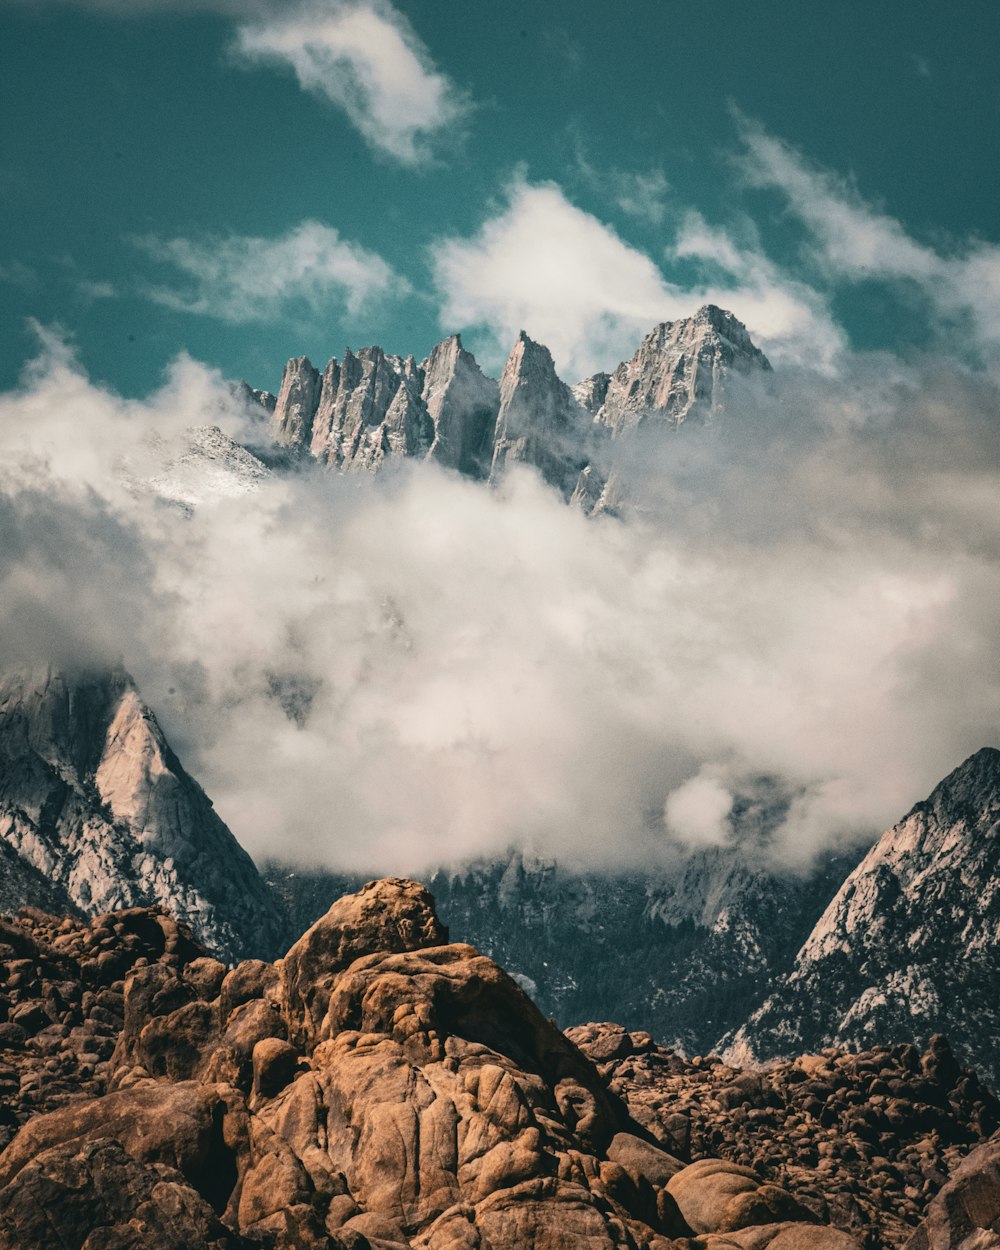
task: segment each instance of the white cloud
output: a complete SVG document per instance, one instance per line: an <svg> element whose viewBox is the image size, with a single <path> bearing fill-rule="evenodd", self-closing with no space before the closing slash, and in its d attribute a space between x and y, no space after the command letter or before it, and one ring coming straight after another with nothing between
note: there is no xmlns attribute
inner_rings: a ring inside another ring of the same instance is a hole
<svg viewBox="0 0 1000 1250"><path fill-rule="evenodd" d="M289 303L306 304L315 312L339 302L350 316L391 294L404 292L406 285L383 258L356 243L342 239L336 230L315 221L306 221L276 238L243 236L161 239L150 236L134 238L133 243L155 260L174 266L184 276L180 286L153 285L147 292L150 297L168 307L236 323L275 319L287 310Z"/></svg>
<svg viewBox="0 0 1000 1250"><path fill-rule="evenodd" d="M551 349L558 368L571 379L591 372L632 352L639 337L659 321L691 311L689 300L669 288L653 261L625 243L610 227L571 204L555 184L533 185L517 178L508 188L506 207L484 223L476 237L443 239L432 246L432 260L436 283L442 296L441 325L484 326L493 334L498 353L505 351L521 329Z"/></svg>
<svg viewBox="0 0 1000 1250"><path fill-rule="evenodd" d="M406 165L417 165L430 159L436 146L453 146L472 107L471 98L436 67L430 53L406 17L388 0L10 0L27 6L74 7L125 18L160 12L181 15L215 13L237 22L232 52L245 65L274 65L292 69L302 90L323 97L340 109L373 149Z"/></svg>
<svg viewBox="0 0 1000 1250"><path fill-rule="evenodd" d="M746 150L743 168L750 184L776 188L785 196L791 210L809 230L811 256L832 280L905 282L922 294L932 315L968 328L977 344L992 354L1000 344L1000 246L979 240L958 241L949 250L932 247L913 238L899 220L867 203L852 183L810 164L800 153L747 118L737 117ZM939 332L944 328L937 322L931 327Z"/></svg>
<svg viewBox="0 0 1000 1250"><path fill-rule="evenodd" d="M742 254L730 243L731 256L719 251L723 236L703 230L699 238L690 221L681 235L677 255L710 257L721 279L684 287L671 283L649 257L626 243L611 227L572 204L555 183L532 184L518 176L507 187L506 204L484 223L474 238L441 238L431 248L432 266L440 295L442 326L484 327L493 338L488 352L496 361L522 329L549 347L562 374L572 380L601 368L611 368L634 351L637 341L658 322L689 315L702 303L712 302L732 310L776 357L828 362L841 340L816 295L801 285L785 279L759 256Z"/></svg>
<svg viewBox="0 0 1000 1250"><path fill-rule="evenodd" d="M184 760L250 850L365 870L420 871L437 862L500 851L512 842L592 864L652 864L674 836L711 838L724 832L724 804L755 776L780 776L796 797L779 848L792 861L844 836L886 827L970 751L997 739L1000 685L993 662L1000 598L1000 434L995 421L998 393L988 379L938 367L922 375L889 362L849 361L847 376L782 382L761 411L739 410L717 437L675 436L645 457L645 520L589 522L525 471L499 493L422 465L369 482L319 471L268 479L254 495L210 499L190 516L129 491L116 466L148 456L151 434L175 440L187 425L221 421L238 436L242 419L219 378L190 360L179 360L162 391L138 403L90 384L60 341L54 338L19 390L0 396L0 664L44 656L125 657ZM314 692L301 726L286 716L275 690Z"/></svg>
<svg viewBox="0 0 1000 1250"><path fill-rule="evenodd" d="M615 185L616 193L615 199L619 208L628 215L658 225L663 223L666 213L666 194L669 189L669 183L661 170L653 169L648 171L612 171L610 176Z"/></svg>
<svg viewBox="0 0 1000 1250"><path fill-rule="evenodd" d="M733 830L729 819L734 803L733 795L712 769L704 769L668 794L665 805L664 816L667 829L683 843L694 848L724 844L731 839Z"/></svg>
<svg viewBox="0 0 1000 1250"><path fill-rule="evenodd" d="M265 13L238 25L234 46L237 56L248 63L286 65L293 70L302 89L322 96L344 111L350 122L373 148L409 166L424 162L431 154L433 141L453 135L470 108L468 100L445 75L436 69L427 50L404 16L385 0L307 0L284 8L270 5Z"/></svg>

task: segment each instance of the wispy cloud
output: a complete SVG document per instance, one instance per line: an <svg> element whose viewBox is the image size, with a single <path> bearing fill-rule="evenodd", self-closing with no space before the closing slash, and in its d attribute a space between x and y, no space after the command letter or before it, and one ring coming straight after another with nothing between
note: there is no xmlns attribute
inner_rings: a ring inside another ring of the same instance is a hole
<svg viewBox="0 0 1000 1250"><path fill-rule="evenodd" d="M268 65L292 69L302 90L324 98L341 110L372 149L407 166L416 166L431 160L436 150L454 144L472 107L471 98L435 66L432 55L406 17L388 0L9 0L25 6L75 7L110 16L133 18L152 13L183 15L215 13L237 23L231 48L237 62L249 66Z"/></svg>
<svg viewBox="0 0 1000 1250"><path fill-rule="evenodd" d="M958 325L978 346L992 353L1000 346L1000 246L977 239L956 241L949 246L932 246L913 237L899 220L866 201L852 182L812 164L802 154L748 118L736 116L745 148L742 169L751 185L778 189L809 232L808 255L831 281L905 283L923 297L938 331Z"/></svg>
<svg viewBox="0 0 1000 1250"><path fill-rule="evenodd" d="M508 185L505 204L470 238L442 238L431 247L431 262L441 301L442 326L483 327L492 337L495 356L503 353L521 328L548 346L565 376L574 377L612 366L633 351L638 338L660 321L691 314L700 303L713 302L731 308L770 349L787 358L827 362L840 345L839 333L825 314L820 298L803 286L785 278L759 254L740 249L730 240L724 250L722 234L697 233L690 220L668 255L706 261L706 280L686 287L670 282L652 258L626 243L613 228L571 203L555 183L532 184L518 176Z"/></svg>
<svg viewBox="0 0 1000 1250"><path fill-rule="evenodd" d="M384 259L356 243L342 239L336 230L315 221L306 221L276 238L241 236L161 239L155 236L138 236L131 241L153 259L173 267L179 274L179 284L149 286L147 295L164 306L233 323L272 320L284 314L291 303L305 303L313 310L328 308L338 300L351 316L388 295L403 293L408 287Z"/></svg>
<svg viewBox="0 0 1000 1250"><path fill-rule="evenodd" d="M615 200L619 208L628 215L657 225L662 223L666 214L666 194L669 189L669 183L661 170L653 169L645 172L612 171L617 190Z"/></svg>
<svg viewBox="0 0 1000 1250"><path fill-rule="evenodd" d="M584 136L578 124L572 121L567 130L573 154L573 170L584 184L599 195L608 204L614 204L628 216L657 225L663 224L667 211L667 193L671 187L662 169L654 165L644 170L631 170L595 162L589 154Z"/></svg>
<svg viewBox="0 0 1000 1250"><path fill-rule="evenodd" d="M292 68L303 90L322 96L342 110L373 149L407 165L417 165L431 157L434 143L446 135L453 135L470 109L468 98L435 66L428 51L407 20L387 0L314 0L283 10L276 6L238 27L234 47L239 58L249 64L275 64Z"/></svg>

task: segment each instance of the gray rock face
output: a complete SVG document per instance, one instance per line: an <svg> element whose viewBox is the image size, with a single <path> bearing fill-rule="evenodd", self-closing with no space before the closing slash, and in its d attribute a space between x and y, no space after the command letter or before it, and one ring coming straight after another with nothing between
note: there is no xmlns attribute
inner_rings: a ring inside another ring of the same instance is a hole
<svg viewBox="0 0 1000 1250"><path fill-rule="evenodd" d="M515 463L536 467L546 481L562 490L569 499L588 460L587 437L590 423L588 415L575 398L569 387L558 378L549 349L534 342L522 331L506 363L500 382L500 406L497 420L490 480L496 481Z"/></svg>
<svg viewBox="0 0 1000 1250"><path fill-rule="evenodd" d="M632 359L619 365L610 378L596 420L610 428L616 438L653 419L676 428L687 420L709 421L722 405L725 373L730 370L741 372L771 369L766 357L755 347L745 327L732 314L708 304L690 318L660 324L647 335ZM599 376L579 385L585 389L596 383Z"/></svg>
<svg viewBox="0 0 1000 1250"><path fill-rule="evenodd" d="M69 676L49 670L0 678L0 832L5 858L16 855L22 879L39 875L76 910L92 915L122 907L159 904L188 924L207 946L226 958L252 951L271 953L280 942L280 925L274 904L251 861L215 812L207 796L181 766L128 674L120 671Z"/></svg>
<svg viewBox="0 0 1000 1250"><path fill-rule="evenodd" d="M244 380L233 384L232 391L235 398L249 408L254 415L269 416L274 413L278 398L271 392L250 387Z"/></svg>
<svg viewBox="0 0 1000 1250"><path fill-rule="evenodd" d="M933 1033L946 1033L959 1056L995 1082L1000 1078L995 1039L1000 1029L1000 958L996 939L1000 928L1000 751L985 748L966 761L881 839L845 881L798 954L793 971L733 1038L729 1052L736 1061L784 1056L825 1046L911 1040L923 1045Z"/></svg>
<svg viewBox="0 0 1000 1250"><path fill-rule="evenodd" d="M427 457L471 477L482 478L488 474L492 456L492 444L500 402L499 387L495 380L484 375L472 355L463 348L459 335L453 335L435 347L423 365L424 377L422 399L434 426L434 438Z"/></svg>
<svg viewBox="0 0 1000 1250"><path fill-rule="evenodd" d="M313 423L320 396L321 377L306 356L290 359L285 369L280 390L271 416L271 429L275 441L282 447L305 448L309 446L312 436Z"/></svg>
<svg viewBox="0 0 1000 1250"><path fill-rule="evenodd" d="M572 386L571 390L577 402L591 414L596 415L603 405L607 396L608 388L611 381L611 375L606 372L600 372Z"/></svg>
<svg viewBox="0 0 1000 1250"><path fill-rule="evenodd" d="M413 357L388 355L378 346L361 349L357 354L347 350L341 363L332 360L325 371L314 421L310 449L318 460L346 472L378 469L387 461L405 456L425 457L433 436L431 423L420 399L423 376Z"/></svg>

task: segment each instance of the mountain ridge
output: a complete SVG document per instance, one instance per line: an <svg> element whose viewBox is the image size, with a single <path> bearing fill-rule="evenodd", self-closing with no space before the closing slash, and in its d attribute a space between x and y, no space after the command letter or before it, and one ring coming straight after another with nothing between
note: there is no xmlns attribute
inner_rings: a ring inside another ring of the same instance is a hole
<svg viewBox="0 0 1000 1250"><path fill-rule="evenodd" d="M776 1057L798 1047L852 1044L863 1045L878 1035L905 1033L919 1043L935 1032L948 1031L959 1055L997 1082L1000 1072L992 1042L1000 1022L992 991L1000 985L1000 750L987 746L968 757L880 838L840 888L800 950L787 977L726 1043L727 1053L740 1062Z"/></svg>
<svg viewBox="0 0 1000 1250"><path fill-rule="evenodd" d="M268 392L245 390L268 413L274 442L341 472L375 471L406 458L433 461L477 480L498 481L509 464L529 464L568 499L588 509L598 504L608 474L606 441L627 436L642 424L657 421L674 430L686 422L707 423L724 407L727 374L770 370L771 366L734 314L707 304L690 317L657 324L632 356L612 373L598 374L571 387L558 376L549 350L520 330L499 379L489 378L455 333L438 343L422 362L388 353L374 345L331 358L321 373L306 356L289 359L275 403Z"/></svg>

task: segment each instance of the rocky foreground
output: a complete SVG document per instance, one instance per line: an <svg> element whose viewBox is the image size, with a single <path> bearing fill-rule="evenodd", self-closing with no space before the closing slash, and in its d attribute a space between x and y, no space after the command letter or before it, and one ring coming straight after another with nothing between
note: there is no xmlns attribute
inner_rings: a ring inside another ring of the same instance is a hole
<svg viewBox="0 0 1000 1250"><path fill-rule="evenodd" d="M616 1026L593 1025L563 1035L498 966L468 945L450 943L426 889L391 878L343 898L276 963L248 960L231 969L206 954L183 927L156 910L135 909L86 921L26 912L0 930L0 1130L8 1139L0 1157L0 1248L94 1250L367 1250L504 1250L515 1247L653 1250L856 1250L860 1243L977 1250L1000 1245L1000 1143L984 1140L996 1127L997 1103L938 1041L922 1056L909 1046L861 1055L829 1052L763 1071L739 1072L712 1058L687 1062Z"/></svg>

